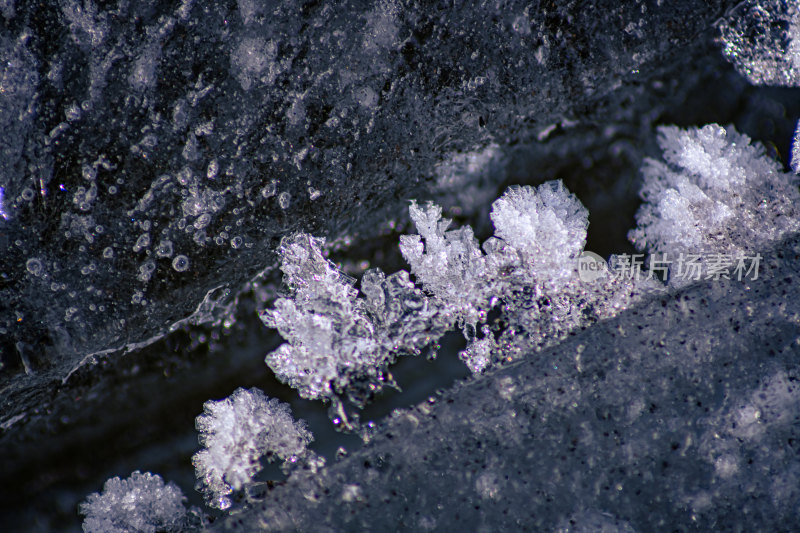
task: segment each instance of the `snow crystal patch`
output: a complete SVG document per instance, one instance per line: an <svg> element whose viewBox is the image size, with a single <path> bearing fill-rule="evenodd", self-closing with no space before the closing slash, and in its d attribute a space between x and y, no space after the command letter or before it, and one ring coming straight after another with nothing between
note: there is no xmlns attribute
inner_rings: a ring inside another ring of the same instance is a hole
<svg viewBox="0 0 800 533"><path fill-rule="evenodd" d="M659 127L659 143L663 152L663 161L647 159L642 169L644 183L640 194L644 202L637 215L637 228L628 235L638 249L670 255L674 260L681 255L723 253L733 260L753 253L760 247L800 228L800 196L793 176L782 172L777 162L768 157L761 145L751 143L751 139L732 128L712 124L685 130L672 126ZM705 261L704 272L709 268Z"/></svg>
<svg viewBox="0 0 800 533"><path fill-rule="evenodd" d="M232 505L230 495L233 491L243 489L261 469L260 458L266 454L272 461L276 456L286 462L294 462L306 453L306 447L313 439L304 422L294 420L287 404L266 397L260 390L239 388L229 397L219 401L209 401L204 404L204 413L197 417L196 424L203 449L194 455L193 460L197 476L204 485L204 491L212 507L227 509Z"/></svg>
<svg viewBox="0 0 800 533"><path fill-rule="evenodd" d="M87 501L80 506L80 512L86 517L83 524L83 530L87 533L153 533L165 531L171 532L181 530L186 512L183 502L185 498L182 492L174 483L170 482L165 485L161 477L147 472L134 471L129 478L123 480L118 477L113 477L106 482L102 494L94 493L87 497Z"/></svg>

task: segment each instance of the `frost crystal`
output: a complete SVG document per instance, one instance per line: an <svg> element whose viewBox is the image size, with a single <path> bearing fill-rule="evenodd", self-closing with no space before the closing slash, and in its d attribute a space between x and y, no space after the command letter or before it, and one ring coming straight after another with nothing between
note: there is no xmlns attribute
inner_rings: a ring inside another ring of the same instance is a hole
<svg viewBox="0 0 800 533"><path fill-rule="evenodd" d="M576 197L567 190L561 181L549 181L537 187L512 187L494 203L490 215L498 238L488 240L484 245L488 255L487 262L497 274L493 284L496 293L503 301L504 318L510 327L501 333L498 345L503 347L504 359L513 359L525 353L555 344L573 330L613 316L652 290L657 283L636 276L629 278L614 276L607 271L588 283L580 280L577 270L578 259L584 248L588 223L588 212ZM473 371L480 368L488 358L485 351L495 340L484 340L470 346L461 356Z"/></svg>
<svg viewBox="0 0 800 533"><path fill-rule="evenodd" d="M367 299L359 297L353 280L340 272L322 253L323 240L302 233L283 240L280 248L284 281L290 292L289 297L276 299L274 308L261 313L261 319L266 325L277 329L288 342L266 356L266 362L279 378L298 390L303 397L313 399L330 398L345 391L359 404L357 385L365 383L367 389L376 390L384 379L382 369L391 362L397 352L416 353L430 341L442 335L447 328L447 319L408 278L408 273L401 271L387 277L378 269L366 272L362 284Z"/></svg>
<svg viewBox="0 0 800 533"><path fill-rule="evenodd" d="M179 488L172 482L165 484L159 475L134 471L129 478L123 480L118 477L113 477L106 482L102 494L94 493L87 497L87 501L80 506L81 513L86 516L82 529L87 533L150 533L180 530L183 524L186 510L183 504L185 497Z"/></svg>
<svg viewBox="0 0 800 533"><path fill-rule="evenodd" d="M644 183L640 193L644 202L637 215L638 227L628 235L637 248L655 253L665 253L676 259L680 254L728 254L734 258L753 252L760 246L780 238L787 233L800 229L800 197L792 175L783 173L777 162L766 156L764 149L730 127L726 128L714 124L682 131L675 126L659 127L659 143L663 152L664 162L647 158L643 167Z"/></svg>
<svg viewBox="0 0 800 533"><path fill-rule="evenodd" d="M588 224L588 213L579 200L566 189L561 181L550 181L538 187L512 187L495 202L490 216L495 226L495 236L485 241L482 253L469 227L448 231L450 221L441 218L441 208L430 203L423 209L412 203L410 213L420 235L401 236L401 251L424 288L434 295L436 303L473 327L464 329L470 344L459 356L473 373L481 373L499 359L509 360L553 344L575 329L615 315L656 287L658 282L637 277L628 279L606 272L592 283L585 283L578 278L577 263L585 243ZM491 328L484 326L482 339L476 338L477 323L485 321L487 311L501 301L506 327L496 342Z"/></svg>
<svg viewBox="0 0 800 533"><path fill-rule="evenodd" d="M490 295L484 255L481 251L470 227L447 231L451 221L441 217L442 212L440 207L430 203L423 209L412 201L409 211L420 235L405 235L400 237L400 251L411 267L412 272L425 289L452 308L458 319L473 326L485 317L485 308Z"/></svg>
<svg viewBox="0 0 800 533"><path fill-rule="evenodd" d="M349 374L358 373L377 366L379 356L372 323L368 316L351 279L346 277L322 255L323 240L304 234L298 234L283 241L280 248L285 283L291 291L291 298L278 298L273 309L262 312L261 319L266 325L277 329L288 342L266 356L266 362L279 378L299 390L302 397L315 399L332 396L334 388L342 389L347 383Z"/></svg>
<svg viewBox="0 0 800 533"><path fill-rule="evenodd" d="M334 399L344 392L355 405L362 405L386 378L385 369L401 352L414 354L458 323L470 343L460 356L475 374L489 368L502 351L521 353L553 344L574 329L614 315L650 290L657 282L617 278L606 272L589 285L578 278L577 266L586 238L588 212L559 180L532 187L513 187L495 202L491 215L498 235L487 240L481 250L470 226L449 230L451 221L442 217L442 208L429 202L424 208L412 201L409 211L419 234L400 236L400 250L426 294L417 288L404 270L388 276L378 269L366 271L360 284L365 297L360 298L352 280L343 275L322 253L324 241L302 233L283 240L279 250L289 294L260 315L265 324L278 330L288 342L266 356L266 362L279 378L299 390L304 398ZM502 301L506 331L494 331L484 325L480 341L476 334L487 313Z"/></svg>
<svg viewBox="0 0 800 533"><path fill-rule="evenodd" d="M780 0L746 1L739 9L738 16L727 17L727 21L721 28L721 38L724 46L723 52L736 69L752 83L758 85L800 86L800 10L796 2Z"/></svg>
<svg viewBox="0 0 800 533"><path fill-rule="evenodd" d="M490 216L495 228L495 234L513 247L519 252L532 279L555 284L563 283L574 276L576 262L585 245L588 222L588 212L576 197L567 190L560 180L547 182L537 188L527 187L512 187L500 198L494 202Z"/></svg>
<svg viewBox="0 0 800 533"><path fill-rule="evenodd" d="M220 401L209 401L204 404L204 413L197 417L196 426L200 434L199 441L205 448L195 454L193 460L197 477L202 481L211 506L226 510L231 504L230 494L245 487L261 469L260 458L267 454L270 460L276 457L292 463L305 454L307 445L314 439L303 421L294 421L287 404L267 398L261 390L239 388L230 396Z"/></svg>
<svg viewBox="0 0 800 533"><path fill-rule="evenodd" d="M476 339L471 342L464 351L459 353L459 358L463 361L473 374L478 374L482 372L492 364L492 353L497 347L492 336L489 328L484 326L483 331L484 335L484 339Z"/></svg>

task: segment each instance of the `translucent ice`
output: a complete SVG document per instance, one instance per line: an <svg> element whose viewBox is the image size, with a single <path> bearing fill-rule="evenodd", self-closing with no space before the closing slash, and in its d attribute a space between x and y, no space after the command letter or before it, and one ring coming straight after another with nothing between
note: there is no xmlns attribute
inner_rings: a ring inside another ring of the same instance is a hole
<svg viewBox="0 0 800 533"><path fill-rule="evenodd" d="M737 16L727 18L721 26L721 38L723 45L723 52L741 74L754 84L765 85L800 86L800 10L796 2L779 0L752 0L742 4L738 9Z"/></svg>

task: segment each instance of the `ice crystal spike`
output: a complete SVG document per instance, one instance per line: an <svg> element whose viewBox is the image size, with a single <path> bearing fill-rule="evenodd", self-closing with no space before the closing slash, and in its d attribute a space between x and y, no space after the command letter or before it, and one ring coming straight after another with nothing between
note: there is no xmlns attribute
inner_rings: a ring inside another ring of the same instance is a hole
<svg viewBox="0 0 800 533"><path fill-rule="evenodd" d="M204 413L197 417L196 426L200 434L199 441L204 448L194 455L193 464L211 506L223 509L231 507L230 493L247 487L255 474L261 470L260 458L268 454L270 461L277 457L284 461L294 462L306 453L306 447L314 439L303 421L295 421L287 404L268 398L261 390L239 388L229 397L219 401L209 401L204 404Z"/></svg>
<svg viewBox="0 0 800 533"><path fill-rule="evenodd" d="M790 165L792 169L795 174L800 174L800 121L798 121L793 138L791 152L791 160Z"/></svg>
<svg viewBox="0 0 800 533"><path fill-rule="evenodd" d="M183 502L185 498L180 489L172 482L165 484L160 476L136 471L126 480L115 476L107 481L101 494L95 493L88 496L86 502L80 506L81 513L85 515L83 530L87 533L141 533L174 532L181 530L186 512Z"/></svg>

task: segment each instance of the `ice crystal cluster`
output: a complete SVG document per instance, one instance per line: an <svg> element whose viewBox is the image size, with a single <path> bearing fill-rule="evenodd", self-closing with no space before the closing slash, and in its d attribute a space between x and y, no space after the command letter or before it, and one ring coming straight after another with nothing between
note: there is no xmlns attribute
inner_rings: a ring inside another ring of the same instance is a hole
<svg viewBox="0 0 800 533"><path fill-rule="evenodd" d="M637 248L659 254L667 254L674 259L681 255L700 255L699 262L706 265L708 254L725 254L734 259L757 252L757 247L800 229L800 199L795 176L783 172L778 162L767 156L761 145L751 143L751 139L732 128L711 124L703 127L684 130L669 125L659 128L659 143L663 153L663 161L647 159L642 169L644 182L640 193L644 202L637 215L638 227L629 234Z"/></svg>
<svg viewBox="0 0 800 533"><path fill-rule="evenodd" d="M418 349L454 325L462 327L470 343L460 356L473 372L481 372L494 363L554 344L576 329L613 316L650 293L664 289L654 270L625 264L625 256L611 256L611 266L589 282L579 278L577 266L586 242L588 211L558 180L535 187L511 187L493 205L490 215L496 234L480 246L470 227L453 228L438 205L412 202L409 211L418 234L401 236L400 249L423 293L414 287L404 270L386 278L378 270L366 273L362 282L365 299L321 252L322 241L301 233L282 243L283 268L290 294L261 316L266 324L277 328L289 342L267 356L267 362L279 377L310 398L327 398L346 389L365 376L374 383L399 350ZM756 251L756 247L800 229L799 195L793 176L782 171L777 162L767 156L763 148L735 130L714 124L685 130L669 125L658 130L664 160L647 159L643 167L642 206L637 216L638 227L629 234L635 246L656 256L697 255L704 270L703 254L724 254L735 259ZM486 323L489 310L500 305L504 327ZM378 288L391 280L404 291L397 292ZM385 310L406 306L388 322ZM390 321L404 329L388 327ZM671 278L673 287L682 284Z"/></svg>
<svg viewBox="0 0 800 533"><path fill-rule="evenodd" d="M531 278L557 286L561 285L574 278L572 269L584 248L588 224L588 212L576 197L568 192L561 181L550 181L535 189L528 187L512 187L500 198L494 202L490 216L495 227L495 235L517 251L524 266L523 271L531 274Z"/></svg>
<svg viewBox="0 0 800 533"><path fill-rule="evenodd" d="M499 338L497 354L506 359L513 359L525 353L555 344L571 331L613 316L658 287L658 283L639 272L632 276L623 276L605 267L594 279L581 279L578 273L578 261L584 249L588 224L588 212L576 197L567 190L560 181L551 181L536 187L512 187L493 204L490 216L495 227L496 238L489 239L484 245L491 263L502 266L497 269L496 294L503 302L503 317L508 325ZM484 340L466 350L471 354L477 349L484 349L488 341Z"/></svg>
<svg viewBox="0 0 800 533"><path fill-rule="evenodd" d="M410 281L406 272L401 271L387 277L378 269L367 271L362 279L362 289L366 297L360 297L352 279L346 276L323 255L324 241L301 232L282 241L279 251L282 258L281 266L289 296L275 300L274 308L261 312L261 319L267 326L276 328L288 342L266 356L266 363L280 379L298 390L302 397L314 399L328 398L347 389L351 392L361 383L368 389L378 387L383 380L383 369L400 352L416 353L433 338L440 336L447 328L447 318L431 305L428 298Z"/></svg>
<svg viewBox="0 0 800 533"><path fill-rule="evenodd" d="M194 455L193 460L197 476L201 481L210 506L226 510L232 505L231 495L233 491L243 489L261 469L260 459L266 455L270 461L276 457L292 464L306 453L306 448L313 438L303 422L294 420L287 404L268 398L258 389L239 388L231 396L219 401L209 401L204 404L204 413L197 417L196 426L200 434L200 443L205 447Z"/></svg>
<svg viewBox="0 0 800 533"><path fill-rule="evenodd" d="M106 481L102 494L95 493L88 496L86 502L81 505L80 509L85 518L82 529L87 533L149 533L179 531L184 524L186 509L183 503L185 498L180 489L172 482L165 484L159 475L134 471L127 480L114 477Z"/></svg>
<svg viewBox="0 0 800 533"><path fill-rule="evenodd" d="M412 201L408 212L419 234L400 236L400 250L422 290L417 289L404 270L387 277L377 269L366 272L362 280L363 297L322 253L323 241L301 233L283 241L280 251L289 297L277 299L273 309L262 312L263 323L278 330L288 342L266 356L266 362L280 378L309 398L330 398L365 381L374 390L381 381L385 367L399 353L414 353L455 325L462 328L470 343L461 357L473 372L481 372L498 360L555 343L572 329L612 316L645 293L646 284L637 279L619 280L606 271L595 283L586 284L577 277L577 262L585 244L589 213L559 180L532 187L513 187L494 203L491 215L497 234L480 246L469 226L451 229L452 221L442 217L442 208L432 203L422 206ZM489 310L501 304L508 327L502 331L486 323Z"/></svg>
<svg viewBox="0 0 800 533"><path fill-rule="evenodd" d="M579 280L577 263L585 245L589 214L578 199L557 180L544 183L538 187L511 187L493 204L490 216L495 228L495 235L484 242L481 251L469 228L448 230L451 221L441 218L441 210L431 204L423 211L412 203L411 216L420 234L401 238L401 250L416 277L433 296L435 305L450 309L470 327L466 329L469 345L459 356L475 374L502 360L509 360L553 344L574 329L614 315L651 290L658 283L640 277L622 278L607 270L590 282ZM486 320L488 310L501 304L502 317L508 327L500 330L490 324L478 325Z"/></svg>
<svg viewBox="0 0 800 533"><path fill-rule="evenodd" d="M400 251L411 267L412 272L427 292L431 293L442 302L447 303L461 321L473 325L478 322L485 311L491 288L486 282L490 275L482 253L470 227L465 227L448 231L451 221L441 217L442 211L440 207L430 203L425 208L421 208L413 201L408 211L420 235L401 235Z"/></svg>

